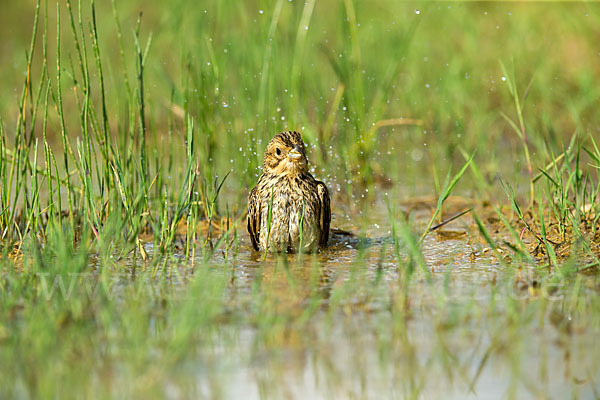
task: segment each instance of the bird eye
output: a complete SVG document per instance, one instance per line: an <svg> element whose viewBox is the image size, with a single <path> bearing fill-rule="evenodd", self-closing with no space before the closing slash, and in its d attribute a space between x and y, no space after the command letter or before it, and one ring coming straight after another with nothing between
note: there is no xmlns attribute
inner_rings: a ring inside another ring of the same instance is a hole
<svg viewBox="0 0 600 400"><path fill-rule="evenodd" d="M280 148L276 148L276 153L277 155L281 155L281 151Z"/></svg>

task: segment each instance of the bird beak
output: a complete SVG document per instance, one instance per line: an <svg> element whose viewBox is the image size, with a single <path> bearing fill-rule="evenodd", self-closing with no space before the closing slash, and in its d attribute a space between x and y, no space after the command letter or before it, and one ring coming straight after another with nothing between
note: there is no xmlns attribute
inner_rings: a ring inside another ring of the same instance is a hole
<svg viewBox="0 0 600 400"><path fill-rule="evenodd" d="M294 160L297 160L301 158L302 156L302 151L300 147L296 145L292 150L288 152L288 157Z"/></svg>

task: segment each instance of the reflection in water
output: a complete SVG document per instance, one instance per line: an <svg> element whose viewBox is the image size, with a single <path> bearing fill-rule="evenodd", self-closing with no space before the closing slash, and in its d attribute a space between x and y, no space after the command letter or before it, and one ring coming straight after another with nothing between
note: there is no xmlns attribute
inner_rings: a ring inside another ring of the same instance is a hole
<svg viewBox="0 0 600 400"><path fill-rule="evenodd" d="M500 262L480 239L472 225L471 216L465 216L426 237L421 250L426 263L409 274L410 255L392 236L386 207L374 207L361 228L339 219L328 249L318 254L265 254L252 251L248 236L240 235L239 252L216 252L207 264L200 254L193 267L182 258L157 279L152 277L152 267L143 263L109 273L120 278L110 286L126 322L134 317L139 303L152 309L149 333L140 328L140 337L151 337L148 348L130 353L145 361L144 354L159 362L135 364L128 356L129 342L116 346L109 384L99 377L100 387L124 388L137 385L132 393L144 398L164 392L170 398L288 398L292 399L371 398L444 398L465 399L598 397L600 381L600 329L598 292L600 288L597 275L561 275L561 270L549 271L516 260ZM404 210L415 230L422 229L430 213L426 201L419 207L412 205ZM101 276L107 269L100 267L94 272ZM465 209L464 200L454 208ZM130 290L138 290L140 295L131 296ZM145 247L152 257L152 244Z"/></svg>
<svg viewBox="0 0 600 400"><path fill-rule="evenodd" d="M242 238L241 251L233 260L214 259L215 265L231 265L230 302L240 320L236 338L224 344L221 351L211 350L211 368L192 368L198 391L205 395L219 394L226 398L463 398L484 399L507 398L589 398L596 395L600 381L600 346L596 339L599 329L598 320L586 321L585 314L589 307L596 307L597 278L591 277L577 278L579 290L595 291L592 295L578 300L587 304L573 305L581 292L574 293L574 283L565 279L550 290L538 281L544 277L535 268L503 266L475 240L466 222L458 220L446 228L459 234L432 234L424 241L423 252L429 274L417 269L408 281L404 261L398 261L390 233L374 224L362 238L341 231L335 232L328 250L319 254L278 254L265 256L251 251L247 236ZM374 221L384 221L387 216L373 214Z"/></svg>

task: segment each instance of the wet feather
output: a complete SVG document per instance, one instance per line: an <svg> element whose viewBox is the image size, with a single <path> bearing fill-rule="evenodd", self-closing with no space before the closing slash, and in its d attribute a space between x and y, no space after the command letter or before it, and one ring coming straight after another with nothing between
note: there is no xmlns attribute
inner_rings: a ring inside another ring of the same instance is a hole
<svg viewBox="0 0 600 400"><path fill-rule="evenodd" d="M248 216L247 227L254 250L273 249L277 251L306 251L319 247L326 247L328 241L331 216L329 192L325 184L315 179L308 171L308 163L303 142L300 133L291 131L278 134L268 144L265 152L263 172L248 198ZM267 223L271 211L271 224Z"/></svg>

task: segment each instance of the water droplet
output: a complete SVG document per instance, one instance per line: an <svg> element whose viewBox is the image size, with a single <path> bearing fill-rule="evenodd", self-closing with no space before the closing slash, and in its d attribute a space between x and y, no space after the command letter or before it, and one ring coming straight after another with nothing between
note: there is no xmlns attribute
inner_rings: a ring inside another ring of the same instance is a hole
<svg viewBox="0 0 600 400"><path fill-rule="evenodd" d="M415 9L414 12L417 16L418 15L422 12L418 9Z"/></svg>
<svg viewBox="0 0 600 400"><path fill-rule="evenodd" d="M263 10L259 10L259 14L263 14L265 12Z"/></svg>
<svg viewBox="0 0 600 400"><path fill-rule="evenodd" d="M411 154L411 158L416 162L420 161L423 157L423 152L419 149L414 149Z"/></svg>
<svg viewBox="0 0 600 400"><path fill-rule="evenodd" d="M501 79L504 83L506 81L506 77L504 76L502 76Z"/></svg>

